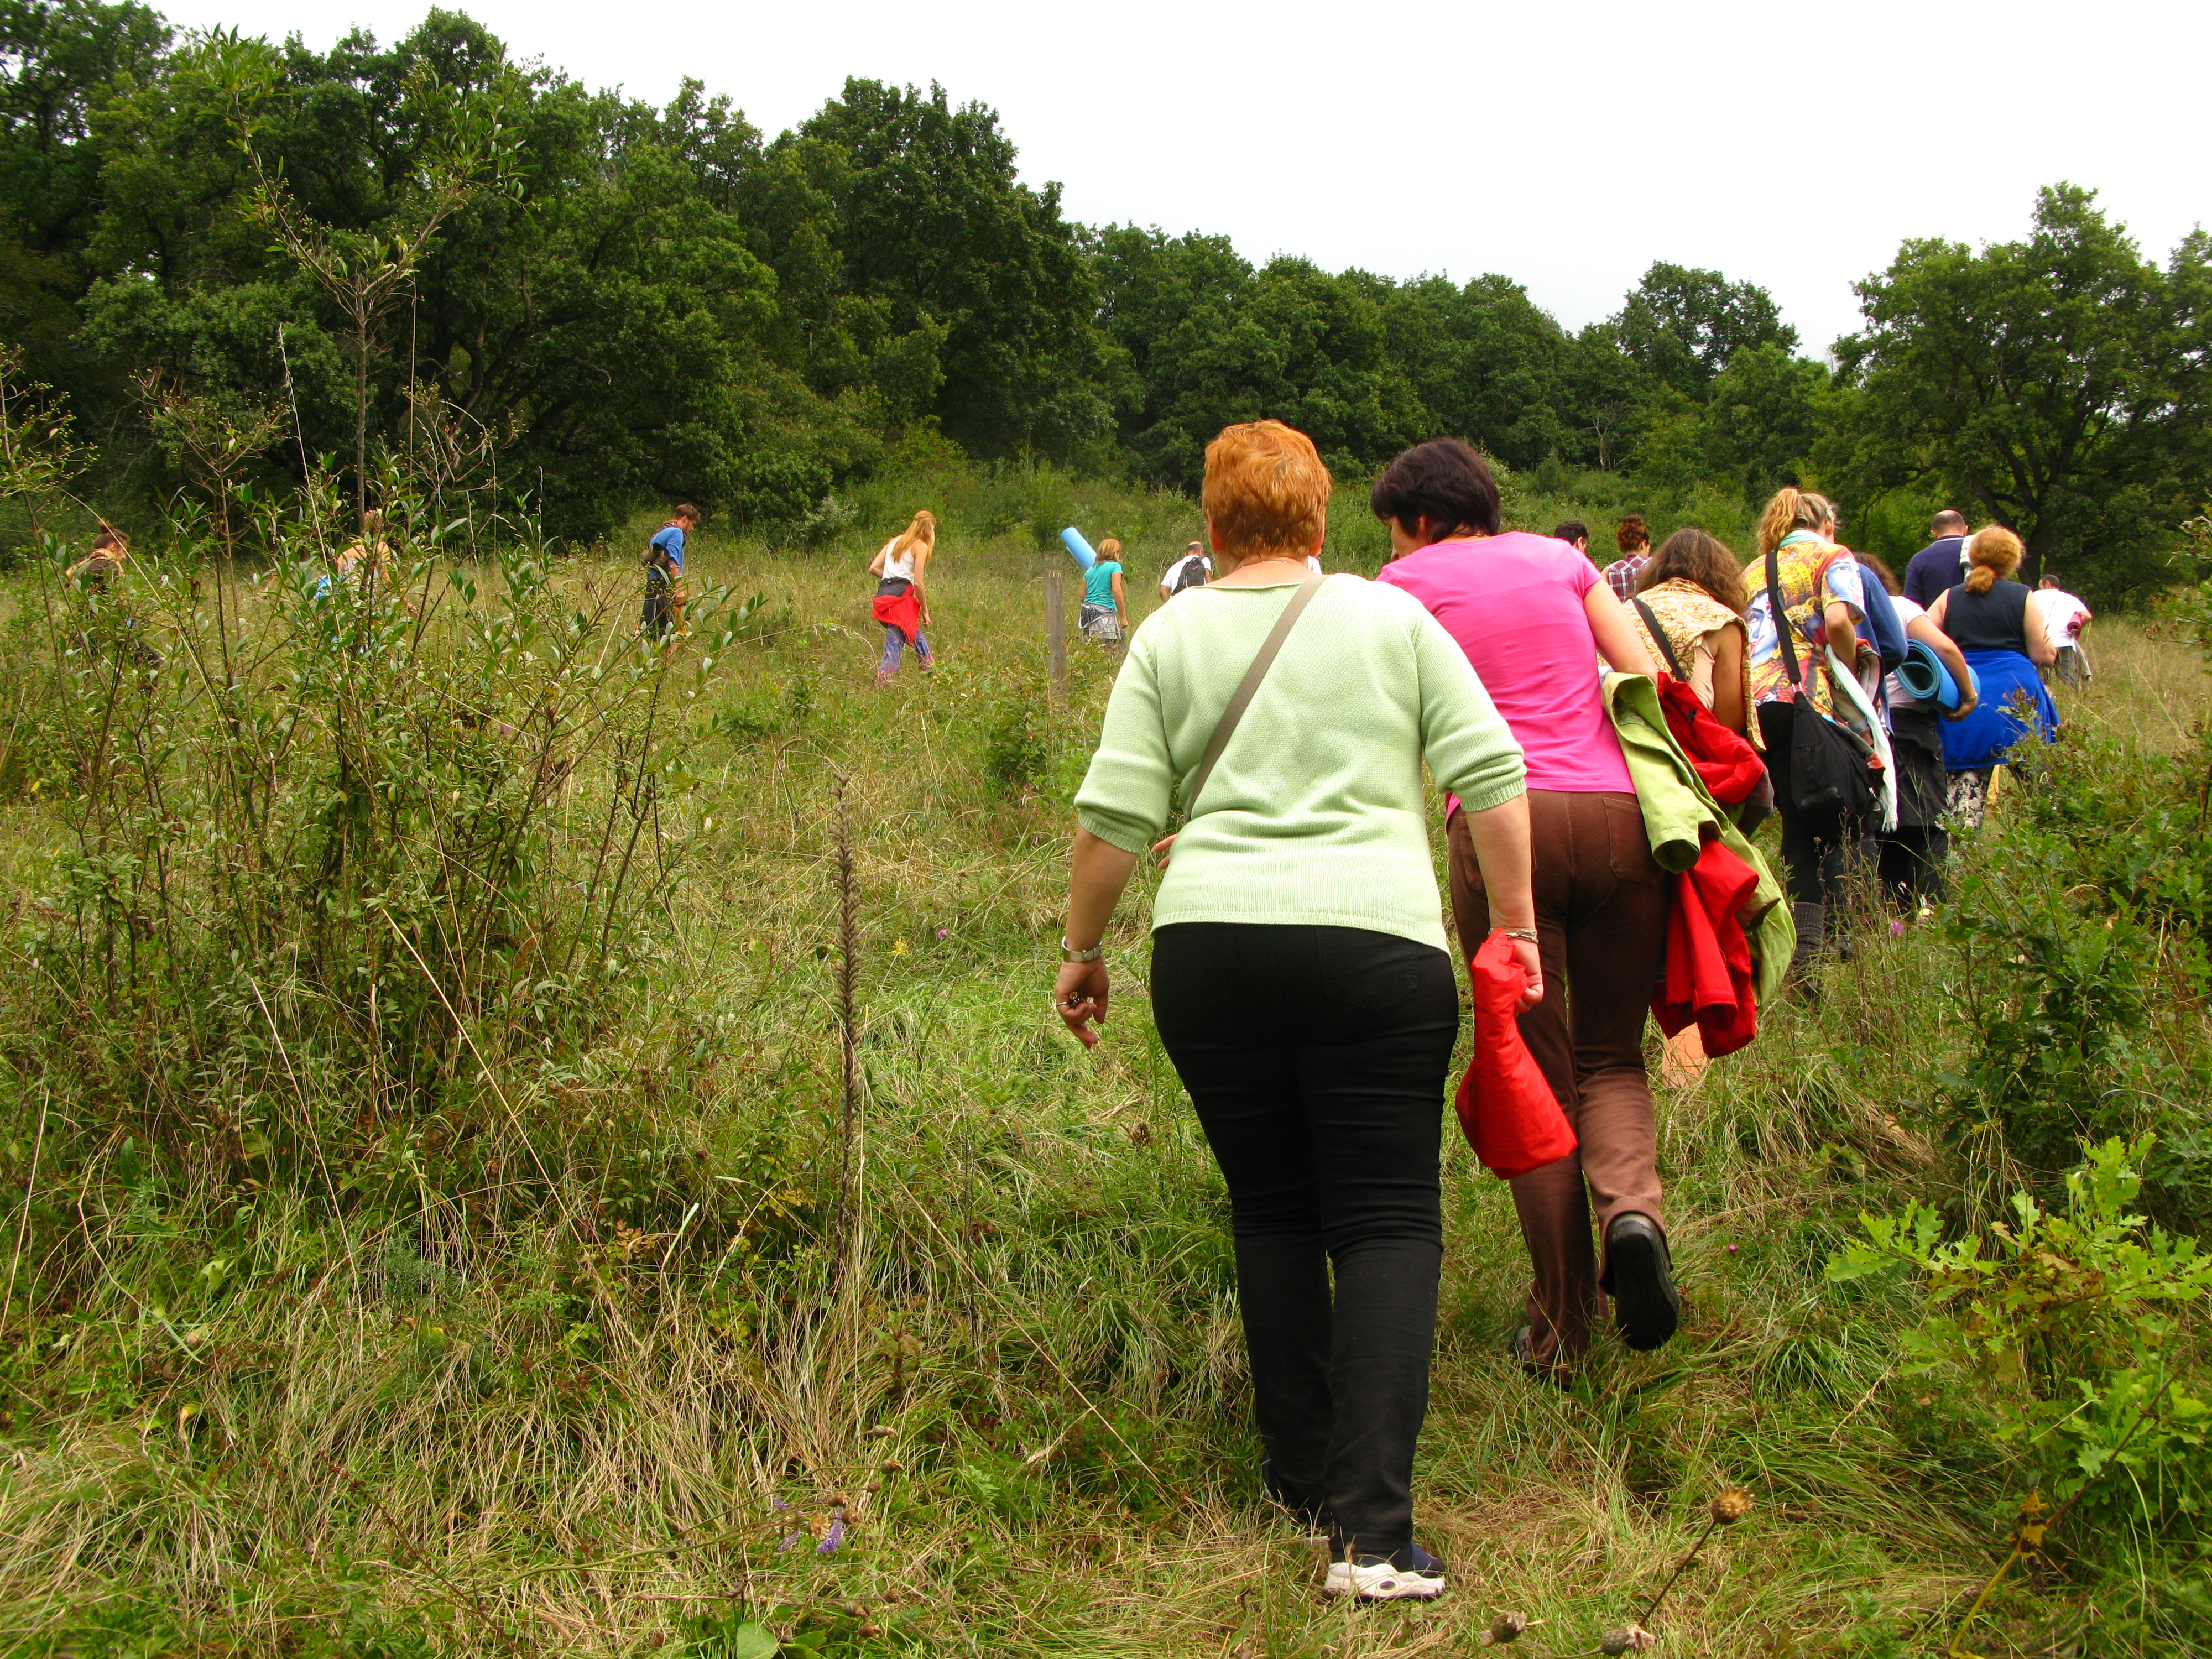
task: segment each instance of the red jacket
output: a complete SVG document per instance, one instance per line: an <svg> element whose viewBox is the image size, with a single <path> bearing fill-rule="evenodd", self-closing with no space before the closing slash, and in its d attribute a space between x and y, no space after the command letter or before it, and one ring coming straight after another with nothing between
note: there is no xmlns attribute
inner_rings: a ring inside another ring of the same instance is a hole
<svg viewBox="0 0 2212 1659"><path fill-rule="evenodd" d="M1662 1030L1670 1037L1693 1022L1699 1027L1707 1054L1718 1057L1746 1046L1757 1034L1757 1014L1750 948L1740 918L1757 884L1756 872L1717 839L1707 841L1697 865L1679 875L1668 925L1665 979L1652 997L1651 1009Z"/></svg>
<svg viewBox="0 0 2212 1659"><path fill-rule="evenodd" d="M909 646L915 641L920 627L920 595L915 587L910 585L897 596L877 596L872 602L872 613L877 622L898 629L904 635Z"/></svg>
<svg viewBox="0 0 2212 1659"><path fill-rule="evenodd" d="M1472 1055L1454 1102L1465 1136L1485 1166L1508 1179L1564 1158L1577 1147L1575 1133L1521 1034L1513 1010L1528 981L1504 934L1493 933L1468 962L1474 1028Z"/></svg>

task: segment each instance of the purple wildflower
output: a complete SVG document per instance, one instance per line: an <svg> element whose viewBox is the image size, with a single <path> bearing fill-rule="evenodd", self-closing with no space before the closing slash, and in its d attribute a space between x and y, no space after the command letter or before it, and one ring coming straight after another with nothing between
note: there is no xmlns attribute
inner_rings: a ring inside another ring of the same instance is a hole
<svg viewBox="0 0 2212 1659"><path fill-rule="evenodd" d="M825 1534L815 1552L818 1556L834 1553L843 1541L846 1530L846 1522L842 1515L832 1517Z"/></svg>

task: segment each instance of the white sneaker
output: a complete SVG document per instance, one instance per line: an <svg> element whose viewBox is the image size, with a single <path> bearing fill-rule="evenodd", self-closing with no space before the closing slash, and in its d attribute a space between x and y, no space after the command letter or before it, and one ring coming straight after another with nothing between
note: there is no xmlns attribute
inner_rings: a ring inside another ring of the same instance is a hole
<svg viewBox="0 0 2212 1659"><path fill-rule="evenodd" d="M1392 1557L1359 1555L1330 1563L1322 1593L1332 1595L1354 1595L1360 1601L1431 1599L1443 1594L1447 1585L1443 1565L1417 1545L1410 1545Z"/></svg>

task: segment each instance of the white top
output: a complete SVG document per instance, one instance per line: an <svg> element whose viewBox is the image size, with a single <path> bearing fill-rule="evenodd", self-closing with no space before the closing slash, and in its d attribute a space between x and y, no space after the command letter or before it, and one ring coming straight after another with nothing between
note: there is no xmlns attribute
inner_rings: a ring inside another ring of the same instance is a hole
<svg viewBox="0 0 2212 1659"><path fill-rule="evenodd" d="M2076 647L2082 621L2090 612L2083 600L2062 590L2054 589L2038 589L2030 595L2030 602L2037 608L2053 645L2065 647Z"/></svg>
<svg viewBox="0 0 2212 1659"><path fill-rule="evenodd" d="M1213 572L1210 558L1202 554L1188 554L1172 562L1160 578L1160 585L1174 591L1176 583L1187 574L1188 568L1194 562L1201 567L1209 579Z"/></svg>
<svg viewBox="0 0 2212 1659"><path fill-rule="evenodd" d="M1890 603L1898 617L1900 626L1908 629L1912 621L1927 614L1925 608L1900 594L1890 596ZM1894 671L1887 675L1886 690L1888 703L1893 708L1900 705L1913 708L1919 706L1916 700L1905 691Z"/></svg>
<svg viewBox="0 0 2212 1659"><path fill-rule="evenodd" d="M911 582L915 574L915 552L921 544L918 542L910 546L904 556L898 557L892 556L892 550L896 546L899 538L895 537L885 544L881 555L884 561L881 574L884 580L903 580Z"/></svg>

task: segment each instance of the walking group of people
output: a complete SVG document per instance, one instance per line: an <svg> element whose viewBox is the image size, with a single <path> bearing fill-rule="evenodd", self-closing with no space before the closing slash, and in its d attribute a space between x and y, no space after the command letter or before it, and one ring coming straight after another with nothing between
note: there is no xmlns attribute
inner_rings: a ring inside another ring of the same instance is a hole
<svg viewBox="0 0 2212 1659"><path fill-rule="evenodd" d="M1574 1135L1575 1151L1510 1179L1532 1279L1512 1352L1534 1379L1561 1382L1587 1348L1606 1307L1629 1347L1659 1347L1680 1321L1641 1035L1667 963L1675 888L1655 854L1650 744L1624 738L1630 677L1671 674L1763 769L1726 830L1776 810L1802 954L1822 945L1851 846L1879 831L1925 891L1949 775L1998 761L2021 721L1990 699L2033 687L2048 640L2017 581L2018 538L1995 527L1946 549L1952 580L1925 609L1892 597L1887 573L1841 544L1836 508L1819 495L1785 489L1767 507L1749 568L1711 535L1684 529L1652 550L1640 520L1621 532L1622 562L1601 573L1572 537L1503 531L1496 480L1473 448L1438 439L1397 456L1371 490L1395 554L1375 581L1318 573L1331 478L1306 436L1269 420L1226 428L1206 450L1203 497L1212 553L1203 581L1177 581L1198 546L1161 583L1173 598L1133 634L1080 793L1054 1011L1082 1042L1096 1044L1114 993L1102 941L1139 858L1164 867L1152 912L1154 1022L1225 1178L1267 1492L1331 1540L1328 1592L1378 1600L1440 1594L1446 1570L1415 1540L1411 1467L1425 1407L1441 1264L1439 1103L1462 1015L1427 839L1423 760L1445 794L1449 904L1462 956L1505 951L1522 973L1516 1025ZM1826 810L1791 777L1805 717L1834 727L1879 793L1879 810ZM1962 692L1938 714L1885 679L1917 640ZM1909 786L1879 781L1892 763L1922 768ZM1909 734L1923 713L1939 727L1932 744Z"/></svg>

